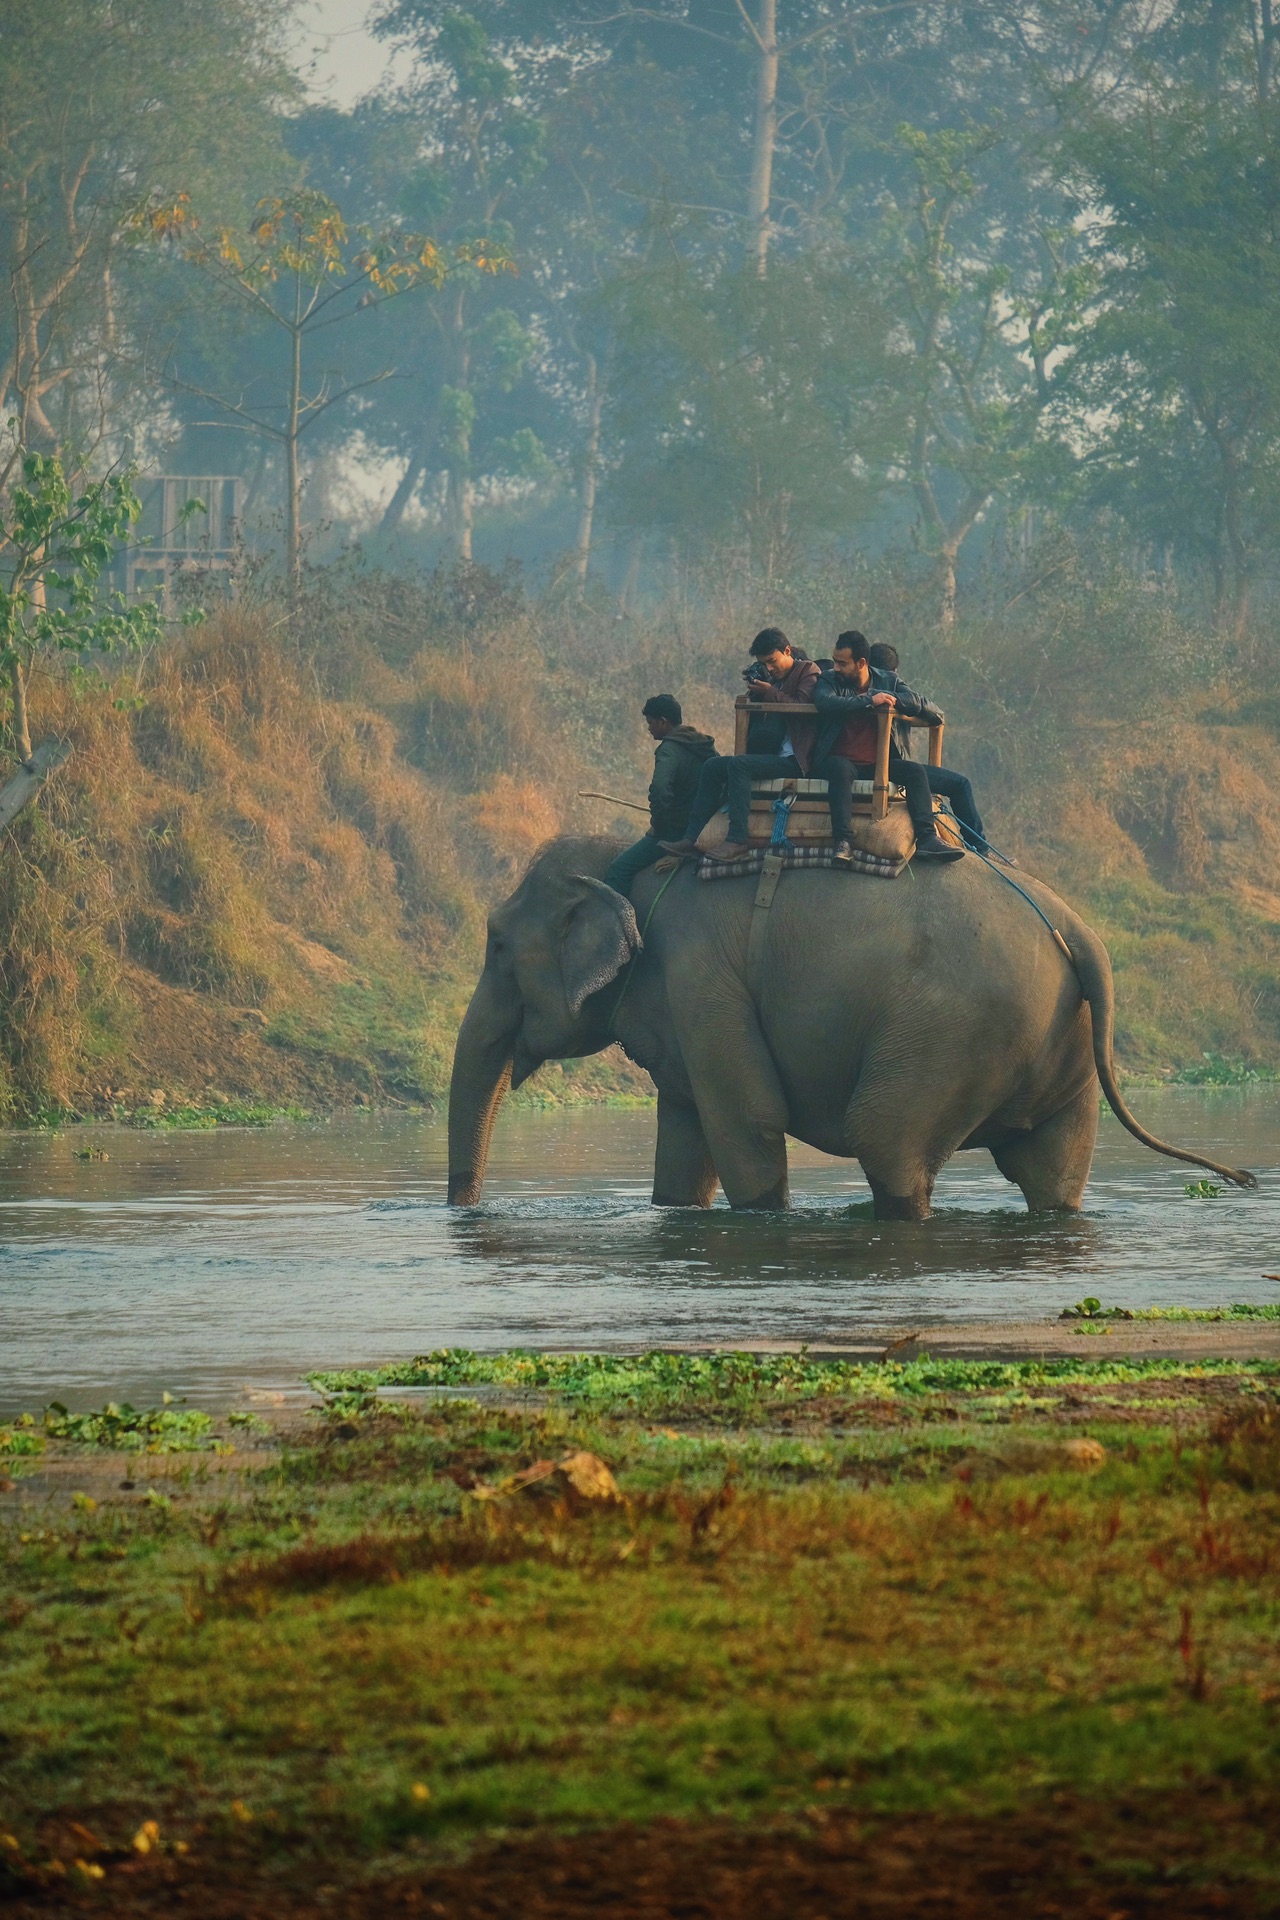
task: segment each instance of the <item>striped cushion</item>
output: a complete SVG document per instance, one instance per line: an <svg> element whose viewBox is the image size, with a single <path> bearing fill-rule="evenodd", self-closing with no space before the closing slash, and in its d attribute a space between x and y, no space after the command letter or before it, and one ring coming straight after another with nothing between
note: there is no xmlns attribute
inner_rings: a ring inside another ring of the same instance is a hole
<svg viewBox="0 0 1280 1920"><path fill-rule="evenodd" d="M784 856L784 870L798 867L831 869L837 872L853 872L889 879L895 878L906 864L906 860L872 854L856 848L852 851L852 865L836 864L831 847L796 846L789 849ZM736 861L718 861L712 856L703 856L698 865L697 878L707 881L761 875L766 849L762 848Z"/></svg>

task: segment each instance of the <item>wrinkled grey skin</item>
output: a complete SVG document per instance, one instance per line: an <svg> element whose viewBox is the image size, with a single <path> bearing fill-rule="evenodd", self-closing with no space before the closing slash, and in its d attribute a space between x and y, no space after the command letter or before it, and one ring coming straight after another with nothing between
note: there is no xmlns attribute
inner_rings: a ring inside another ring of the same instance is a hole
<svg viewBox="0 0 1280 1920"><path fill-rule="evenodd" d="M491 914L485 966L459 1033L449 1105L449 1200L474 1205L481 1192L493 1120L508 1086L519 1086L544 1060L589 1055L617 1039L658 1086L655 1205L708 1206L718 1180L734 1208L779 1208L788 1205L786 1135L862 1163L879 1218L927 1218L936 1173L956 1150L985 1148L1034 1210L1078 1210L1086 1186L1097 1128L1098 1081L1122 1124L1155 1150L1250 1186L1254 1176L1157 1141L1136 1123L1118 1094L1112 1064L1113 993L1109 960L1100 939L1044 886L1018 875L1069 945L1070 960L1032 908L976 857L945 867L921 867L893 882L824 870L784 874L769 916L758 1008L746 986L746 952L756 884L748 878L702 883L686 863L653 907L666 875L642 874L633 907L599 878L619 847L613 840L561 838L542 850L511 897Z"/></svg>

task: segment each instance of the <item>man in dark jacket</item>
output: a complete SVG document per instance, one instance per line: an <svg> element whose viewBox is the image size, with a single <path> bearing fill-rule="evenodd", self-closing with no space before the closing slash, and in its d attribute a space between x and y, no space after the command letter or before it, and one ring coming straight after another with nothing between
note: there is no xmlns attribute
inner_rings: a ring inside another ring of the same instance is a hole
<svg viewBox="0 0 1280 1920"><path fill-rule="evenodd" d="M853 780L873 778L880 709L922 716L926 704L896 676L870 666L866 638L854 630L841 634L834 649L834 668L822 675L812 695L819 719L812 761L813 776L827 780L836 860L846 864L853 858L849 842ZM925 768L890 747L889 776L904 788L916 839L915 858L943 862L963 858L962 850L943 841L934 824L930 790Z"/></svg>
<svg viewBox="0 0 1280 1920"><path fill-rule="evenodd" d="M986 845L984 830L969 778L955 770L931 765L924 768L931 792L948 799L966 845L977 850ZM904 684L899 679L899 654L889 643L877 642L870 646L868 656L870 667L888 676L884 684L893 692ZM893 730L894 746L903 759L912 759L911 728L894 719ZM934 703L921 701L921 716L935 724L944 724L944 714Z"/></svg>
<svg viewBox="0 0 1280 1920"><path fill-rule="evenodd" d="M658 694L647 700L642 710L651 737L658 742L648 797L650 817L649 831L611 863L604 877L607 885L626 896L637 875L662 857L661 839L681 832L695 795L701 767L715 755L715 739L683 723L680 703L670 694Z"/></svg>
<svg viewBox="0 0 1280 1920"><path fill-rule="evenodd" d="M768 713L769 706L784 702L809 702L819 677L818 666L799 648L793 648L781 629L767 627L751 643L752 666L744 672L749 696L762 710L751 718L745 755L717 756L705 763L682 837L663 840L664 850L687 858L697 853L697 838L727 798L729 817L728 841L717 850L717 857L731 860L747 856L751 788L754 781L800 776L808 772L813 749L814 723L799 716Z"/></svg>

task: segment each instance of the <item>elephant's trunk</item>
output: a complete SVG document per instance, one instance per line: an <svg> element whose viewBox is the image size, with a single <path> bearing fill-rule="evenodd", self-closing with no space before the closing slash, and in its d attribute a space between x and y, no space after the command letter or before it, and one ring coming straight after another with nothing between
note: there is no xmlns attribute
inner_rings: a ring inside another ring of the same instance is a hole
<svg viewBox="0 0 1280 1920"><path fill-rule="evenodd" d="M1101 941L1073 915L1068 918L1065 942L1083 994L1090 1008L1095 1066L1106 1101L1123 1126L1138 1140L1160 1154L1212 1171L1241 1188L1256 1188L1259 1182L1251 1171L1230 1167L1163 1141L1143 1128L1127 1107L1116 1081L1113 1057L1114 989L1109 957Z"/></svg>
<svg viewBox="0 0 1280 1920"><path fill-rule="evenodd" d="M482 1189L493 1125L499 1106L510 1084L515 1037L520 1023L520 1005L513 985L504 990L487 967L480 979L459 1032L451 1079L448 1122L449 1165L448 1203L471 1206L478 1201Z"/></svg>

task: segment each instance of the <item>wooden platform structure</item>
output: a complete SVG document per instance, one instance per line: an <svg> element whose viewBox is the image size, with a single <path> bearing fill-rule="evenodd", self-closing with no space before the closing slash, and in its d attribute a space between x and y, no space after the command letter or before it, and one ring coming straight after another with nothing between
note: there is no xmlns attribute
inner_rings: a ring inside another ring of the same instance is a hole
<svg viewBox="0 0 1280 1920"><path fill-rule="evenodd" d="M889 768L893 723L929 727L928 765L941 766L943 725L916 720L889 708L878 708L877 752L871 781L854 781L851 840L869 852L885 852L900 845L906 853L914 843L903 789L890 781ZM788 818L787 835L794 844L831 845L831 829L826 780L790 776L753 785L748 841L755 847L769 844L773 827L773 805L780 794L795 794ZM815 721L815 709L810 702L758 702L740 694L735 703L734 754L747 753L747 736L752 715L789 716ZM950 815L940 813L936 799L934 805L939 830L948 840L956 837L950 829ZM713 835L725 817L719 814L708 833Z"/></svg>

